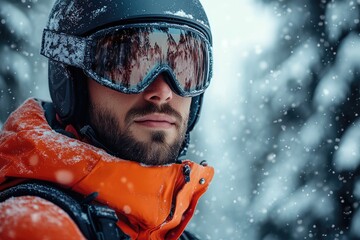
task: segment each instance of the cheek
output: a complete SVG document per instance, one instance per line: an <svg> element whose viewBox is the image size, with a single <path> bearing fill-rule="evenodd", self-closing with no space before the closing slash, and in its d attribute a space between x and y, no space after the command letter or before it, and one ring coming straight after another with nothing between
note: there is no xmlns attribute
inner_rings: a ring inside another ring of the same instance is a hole
<svg viewBox="0 0 360 240"><path fill-rule="evenodd" d="M131 96L118 92L107 87L103 86L92 80L88 80L88 83L89 97L92 103L104 109L120 113L126 110L127 106L131 105L133 100Z"/></svg>
<svg viewBox="0 0 360 240"><path fill-rule="evenodd" d="M179 111L180 111L182 116L187 119L189 115L190 111L191 102L191 98L181 98L179 102Z"/></svg>
<svg viewBox="0 0 360 240"><path fill-rule="evenodd" d="M93 80L89 79L88 80L88 91L90 100L94 106L95 105L101 107L106 106L108 98L107 97L105 98L104 96L109 96L109 92L107 88L99 84Z"/></svg>
<svg viewBox="0 0 360 240"><path fill-rule="evenodd" d="M120 125L122 123L121 122L124 117L124 111L126 111L127 110L123 108L126 108L127 104L118 104L124 102L124 100L120 93L117 92L101 85L92 80L88 81L89 98L93 106L95 106L100 112L100 110L105 112L113 117L113 118L118 120Z"/></svg>

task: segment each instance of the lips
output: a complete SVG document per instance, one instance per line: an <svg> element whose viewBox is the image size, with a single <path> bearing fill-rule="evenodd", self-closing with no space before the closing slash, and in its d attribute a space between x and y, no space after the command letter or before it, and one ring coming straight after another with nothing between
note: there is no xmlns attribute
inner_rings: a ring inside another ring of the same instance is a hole
<svg viewBox="0 0 360 240"><path fill-rule="evenodd" d="M135 123L148 127L163 128L169 128L175 125L176 125L176 119L173 117L168 115L162 114L148 114L150 115L145 115L140 117L136 117L134 120Z"/></svg>

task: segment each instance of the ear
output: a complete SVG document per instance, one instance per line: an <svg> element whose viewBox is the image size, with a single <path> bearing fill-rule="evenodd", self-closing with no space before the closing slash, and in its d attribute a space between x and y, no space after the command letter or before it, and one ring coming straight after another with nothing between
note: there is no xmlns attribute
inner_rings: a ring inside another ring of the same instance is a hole
<svg viewBox="0 0 360 240"><path fill-rule="evenodd" d="M192 98L192 100L190 108L190 112L189 116L188 127L187 131L188 133L193 130L194 127L198 121L200 116L201 109L203 98L203 94L198 95L200 96L196 96Z"/></svg>
<svg viewBox="0 0 360 240"><path fill-rule="evenodd" d="M52 99L55 109L60 118L65 122L69 122L73 115L75 110L75 104L74 83L71 74L70 69L66 65L56 62L49 60L49 85L50 95Z"/></svg>
<svg viewBox="0 0 360 240"><path fill-rule="evenodd" d="M69 123L81 126L86 118L87 112L87 101L88 103L87 94L87 86L85 74L80 69L56 62L49 60L49 88L54 107L61 120L66 124Z"/></svg>

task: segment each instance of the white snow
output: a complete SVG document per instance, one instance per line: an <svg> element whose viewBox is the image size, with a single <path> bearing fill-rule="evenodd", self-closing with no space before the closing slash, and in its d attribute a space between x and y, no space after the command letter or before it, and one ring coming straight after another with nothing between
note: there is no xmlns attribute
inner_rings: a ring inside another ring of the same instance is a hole
<svg viewBox="0 0 360 240"><path fill-rule="evenodd" d="M103 6L103 7L98 9L94 11L93 12L91 15L94 19L95 18L99 16L101 14L106 12L107 10L107 6Z"/></svg>
<svg viewBox="0 0 360 240"><path fill-rule="evenodd" d="M55 173L55 177L58 183L66 185L72 183L75 177L73 173L71 171L67 170L57 170Z"/></svg>
<svg viewBox="0 0 360 240"><path fill-rule="evenodd" d="M358 23L360 16L360 7L359 3L353 0L346 0L342 1L332 2L327 5L326 17L327 25L326 23L327 28L326 28L329 35L332 40L336 41L341 35L342 31L351 28L355 28Z"/></svg>
<svg viewBox="0 0 360 240"><path fill-rule="evenodd" d="M131 212L131 207L127 205L126 204L123 208L124 213L126 214L130 214Z"/></svg>
<svg viewBox="0 0 360 240"><path fill-rule="evenodd" d="M55 205L50 202L38 197L18 197L16 198L11 198L5 201L0 204L0 209L5 208L6 212L0 211L0 218L2 218L6 221L2 223L3 224L9 224L16 225L15 219L20 219L22 218L11 218L12 215L27 217L31 217L30 218L34 224L39 224L39 222L46 222L54 224L60 227L63 225L63 221L64 217L69 216L64 211ZM55 218L53 214L49 214L46 212L38 211L40 206L45 206L49 207L49 211L52 213L57 213ZM2 231L1 224L0 225L0 234ZM4 216L9 216L8 218Z"/></svg>
<svg viewBox="0 0 360 240"><path fill-rule="evenodd" d="M194 17L190 14L185 13L183 10L180 10L176 12L166 11L165 10L165 14L169 14L173 15L187 18L192 19L194 19Z"/></svg>
<svg viewBox="0 0 360 240"><path fill-rule="evenodd" d="M335 168L340 171L344 170L351 171L355 170L356 168L360 166L360 147L359 149L360 143L360 120L359 120L352 125L354 126L349 127L345 133L339 145L339 149L335 153L334 158Z"/></svg>

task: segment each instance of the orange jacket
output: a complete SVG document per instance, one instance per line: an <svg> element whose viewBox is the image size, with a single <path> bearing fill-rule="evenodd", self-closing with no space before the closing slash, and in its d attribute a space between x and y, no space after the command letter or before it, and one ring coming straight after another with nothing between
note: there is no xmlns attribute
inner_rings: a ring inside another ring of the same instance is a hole
<svg viewBox="0 0 360 240"><path fill-rule="evenodd" d="M172 164L161 166L145 166L138 163L117 158L96 147L78 140L67 137L52 130L46 120L40 103L33 99L29 99L7 119L0 134L0 184L9 179L35 179L49 181L85 195L95 192L99 193L96 201L107 205L115 210L119 218L118 226L133 239L177 239L182 233L193 214L199 198L206 191L214 173L213 167L203 166L187 160L179 164ZM9 223L0 225L0 239L12 239L7 235L15 234L26 237L35 232L39 234L58 234L71 231L72 239L81 239L82 235L77 229L71 219L63 212L54 210L58 207L44 200L32 197L17 197L0 204L0 222L4 224L4 218ZM68 228L59 227L52 221L41 218L41 224L35 224L30 220L39 219L36 214L41 214L47 212L43 216L56 217L56 211L64 223ZM17 203L28 210L29 214L16 214L11 210ZM186 183L183 173L184 164L191 167L190 182ZM39 203L37 208L32 208L34 201ZM172 208L173 203L173 217L168 217Z"/></svg>

